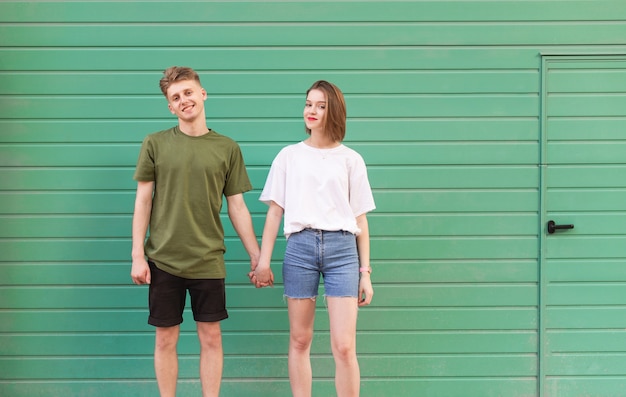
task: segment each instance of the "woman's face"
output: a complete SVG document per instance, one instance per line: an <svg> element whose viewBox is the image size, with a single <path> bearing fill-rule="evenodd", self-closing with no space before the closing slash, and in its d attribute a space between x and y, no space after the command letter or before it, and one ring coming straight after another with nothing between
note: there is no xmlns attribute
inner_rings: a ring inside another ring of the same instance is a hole
<svg viewBox="0 0 626 397"><path fill-rule="evenodd" d="M323 91L316 89L311 89L308 94L306 100L303 114L306 127L310 130L322 130L325 122L327 102L326 101L326 97Z"/></svg>

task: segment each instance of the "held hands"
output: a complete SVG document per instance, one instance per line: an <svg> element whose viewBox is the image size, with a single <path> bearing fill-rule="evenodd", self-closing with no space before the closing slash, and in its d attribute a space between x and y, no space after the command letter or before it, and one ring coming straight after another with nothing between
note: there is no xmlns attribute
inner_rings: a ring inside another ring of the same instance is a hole
<svg viewBox="0 0 626 397"><path fill-rule="evenodd" d="M251 271L248 275L252 284L254 284L257 288L261 288L269 286L273 288L274 278L273 273L269 267L265 268L256 267L253 271Z"/></svg>
<svg viewBox="0 0 626 397"><path fill-rule="evenodd" d="M274 281L274 277L272 272L270 266L259 266L258 263L259 262L258 258L251 258L251 270L248 274L251 283L257 288L261 288L269 286L273 286Z"/></svg>

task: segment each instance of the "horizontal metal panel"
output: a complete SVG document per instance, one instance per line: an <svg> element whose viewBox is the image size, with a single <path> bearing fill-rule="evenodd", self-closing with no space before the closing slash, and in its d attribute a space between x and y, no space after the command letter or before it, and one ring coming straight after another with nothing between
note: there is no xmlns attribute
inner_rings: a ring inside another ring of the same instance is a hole
<svg viewBox="0 0 626 397"><path fill-rule="evenodd" d="M386 118L409 117L522 117L537 116L539 100L536 94L360 94L355 94L346 99L350 117L382 117ZM0 96L0 105L6 119L65 119L79 117L83 119L104 119L108 118L125 119L168 119L175 123L163 97L158 95L144 96L122 96L88 96ZM247 95L209 96L205 103L206 117L229 118L301 118L303 106L303 96L291 94L261 97Z"/></svg>
<svg viewBox="0 0 626 397"><path fill-rule="evenodd" d="M561 283L554 283L547 286L547 305L576 306L611 305L626 305L626 282L619 282L613 282Z"/></svg>
<svg viewBox="0 0 626 397"><path fill-rule="evenodd" d="M385 236L485 236L526 235L537 236L538 215L534 213L522 214L493 213L477 214L409 214L392 216L388 214L382 214L378 215L374 213L369 218L369 228L372 235L376 236L377 231L385 230Z"/></svg>
<svg viewBox="0 0 626 397"><path fill-rule="evenodd" d="M548 282L613 282L616 280L626 280L626 266L623 259L619 258L615 259L608 259L600 260L596 258L576 258L572 259L553 259L547 262L542 270L545 275Z"/></svg>
<svg viewBox="0 0 626 397"><path fill-rule="evenodd" d="M545 59L548 67L546 71L549 76L557 76L561 74L584 72L588 70L596 70L600 73L616 71L613 69L623 69L626 65L626 61L622 56L626 54L618 53L613 54L609 53L574 53L561 56L555 54L548 54ZM585 86L586 82L576 81L573 83L581 86Z"/></svg>
<svg viewBox="0 0 626 397"><path fill-rule="evenodd" d="M603 258L626 258L626 235L590 236L577 236L573 235L569 236L565 233L556 235L556 233L547 237L546 254L546 258L550 259L554 258L561 259L590 258L602 259Z"/></svg>
<svg viewBox="0 0 626 397"><path fill-rule="evenodd" d="M374 305L360 310L358 338L365 353L403 352L438 353L497 353L514 352L504 345L511 344L517 353L532 353L536 347L537 332L531 329L537 320L536 308L495 307L491 308L456 308L440 309L442 313L438 319L432 308L404 308L400 310L378 309ZM76 309L45 309L5 310L0 313L0 331L16 335L22 333L52 333L60 338L65 334L68 339L73 336L106 334L115 338L127 338L135 335L148 338L148 344L152 339L153 327L147 324L148 314L147 304L145 308L124 310ZM225 337L224 342L233 354L275 354L274 342L285 341L288 336L288 317L285 303L278 308L270 309L228 307L229 319L221 324ZM181 354L193 354L196 350L196 326L190 309L185 310L181 327ZM325 344L316 346L315 351L329 352L328 335L328 313L321 300L317 307L315 339L322 338ZM417 341L410 346L382 346L376 344L376 339L388 334L395 335L402 334ZM272 344L260 345L248 335L259 333ZM135 354L139 348L142 352L145 345L138 344L128 348L128 354ZM476 313L476 320L462 325L461 320L470 318L472 313ZM428 319L444 326L441 330L429 326ZM34 349L25 346L23 354L37 354ZM506 318L510 319L498 329L495 322ZM382 318L392 322L376 321L381 312L387 313ZM408 323L396 329L403 315ZM4 346L5 352L15 351L16 347ZM527 325L517 328L513 327L519 323ZM143 293L147 302L147 287ZM482 327L478 324L481 320L486 324ZM99 344L95 344L92 349L98 349ZM106 336L101 343L107 343ZM413 325L417 329L409 329Z"/></svg>
<svg viewBox="0 0 626 397"><path fill-rule="evenodd" d="M626 122L626 117L621 116L603 117L578 117L574 116L566 117L549 117L547 121L546 128L548 135L547 139L551 142L558 141L573 141L577 140L590 141L615 140L621 140L625 139L625 134L624 126Z"/></svg>
<svg viewBox="0 0 626 397"><path fill-rule="evenodd" d="M548 143L547 148L547 155L551 164L555 165L568 164L610 164L623 165L624 161L624 153L626 149L626 139L611 141L579 141L567 142L561 141Z"/></svg>
<svg viewBox="0 0 626 397"><path fill-rule="evenodd" d="M493 236L491 237L431 237L425 238L395 237L372 239L371 246L376 258L380 260L385 259L406 260L427 259L534 259L537 255L538 244L535 236ZM102 261L116 261L128 259L130 249L130 239L8 239L0 240L0 250L3 254L3 261L89 261L95 258ZM239 240L235 238L227 241L229 248L226 253L226 260L247 260L247 254L241 249ZM273 254L275 258L285 249L279 240ZM603 247L598 247L599 251L607 248L607 244L614 243L618 240L605 239ZM622 250L607 251L606 255L619 255ZM559 252L551 255L563 257ZM574 247L576 242L567 245ZM570 254L576 257L577 251Z"/></svg>
<svg viewBox="0 0 626 397"><path fill-rule="evenodd" d="M457 190L434 190L382 191L374 193L378 212L409 212L413 211L424 212L476 211L480 212L489 211L497 212L520 211L537 211L539 195L537 191L527 190L503 190L488 189L482 190L463 189Z"/></svg>
<svg viewBox="0 0 626 397"><path fill-rule="evenodd" d="M20 2L0 3L0 22L101 22L105 23L122 22L213 22L308 22L317 20L324 21L379 21L386 22L421 21L425 22L442 21L529 21L612 20L623 16L626 12L621 1L604 1L601 8L593 1L577 1L575 6L563 6L557 2L536 1L509 1L503 4L490 1L424 1L414 2L398 1L372 2L368 1L330 2L321 7L316 4L300 3L296 1L213 1L207 2L181 1L174 3L153 2L148 8L136 1L122 4L116 2L58 3L54 2L39 4L36 8Z"/></svg>
<svg viewBox="0 0 626 397"><path fill-rule="evenodd" d="M383 136L385 142L401 141L405 142L409 140L417 142L428 141L538 141L538 121L536 117L520 118L492 118L488 117L462 118L455 117L443 118L418 117L402 119L384 117L370 118L358 118L348 114L345 144L353 142L380 141ZM176 124L176 120L149 120L106 119L85 121L77 120L6 120L0 120L0 139L6 143L139 143L150 133L167 129ZM303 120L299 119L297 114L293 114L291 118L209 119L208 124L214 130L239 142L279 142L285 145L306 139Z"/></svg>
<svg viewBox="0 0 626 397"><path fill-rule="evenodd" d="M166 59L175 59L203 70L280 70L288 71L300 69L339 70L377 70L400 69L416 70L433 69L449 70L464 69L538 69L537 48L529 47L491 47L468 48L461 46L428 46L422 47L404 46L345 47L332 45L328 47L319 46L317 42L312 48L289 47L287 52L284 48L268 47L225 48L204 46L196 48L177 45L169 49L170 57L166 56L163 47L129 48L125 47L111 48L22 48L18 49L0 48L0 71L126 71L132 65L133 70L154 72L156 78L172 62ZM572 46L570 52L585 51L589 48ZM614 50L618 51L623 47L617 46Z"/></svg>
<svg viewBox="0 0 626 397"><path fill-rule="evenodd" d="M626 305L622 305L616 306L608 305L606 306L556 306L548 307L545 315L547 329L626 329Z"/></svg>
<svg viewBox="0 0 626 397"><path fill-rule="evenodd" d="M524 195L531 189L536 189L539 176L539 170L533 166L500 165L488 166L451 166L431 165L421 166L408 164L393 166L380 166L368 163L368 174L371 186L377 190L377 194L398 194L402 192L387 192L382 189L455 189L447 194L466 194L469 202L472 195L481 194L487 199L491 193L495 205L504 206L508 203L501 203L503 194L514 197L516 193ZM31 194L55 191L69 195L96 190L108 197L113 190L119 193L134 193L136 186L133 176L135 168L135 164L124 166L102 166L66 167L62 166L14 167L0 168L0 188L6 192L15 191L21 194ZM256 190L262 190L269 171L269 164L257 166L248 166L247 171L251 181ZM46 153L53 158L56 146L47 146L44 151L42 147L37 147L40 153ZM439 153L459 147L455 144L449 149L446 144L441 144L439 148L433 145L428 146L432 150L439 149ZM412 191L414 195L430 195L437 192L425 190L420 192ZM244 195L249 202L257 199L253 192ZM491 189L483 192L475 190L461 192L460 189ZM28 154L29 147L23 145L22 152ZM263 151L251 146L246 151ZM104 147L99 150L115 150L115 147L109 148ZM138 157L138 147L128 151L135 150ZM457 207L449 207L453 212ZM101 147L93 145L94 150ZM460 204L467 200L458 200Z"/></svg>
<svg viewBox="0 0 626 397"><path fill-rule="evenodd" d="M107 197L113 192L122 194L135 192L137 183L133 178L135 165L114 167L91 166L83 167L12 167L0 168L0 187L4 192L17 191L23 194L34 194L44 192L56 191L70 195L73 193L80 194L79 192L100 191L93 194L101 193ZM262 189L269 171L269 165L260 167L248 167L247 172L252 184L258 190Z"/></svg>
<svg viewBox="0 0 626 397"><path fill-rule="evenodd" d="M547 342L551 348L552 355L557 355L571 353L586 353L591 355L602 352L607 353L626 352L626 330L621 329L608 329L606 330L549 330L547 333Z"/></svg>
<svg viewBox="0 0 626 397"><path fill-rule="evenodd" d="M85 166L92 167L130 167L136 164L139 151L139 144L32 144L26 145L14 144L6 145L0 144L0 166L19 167L48 166L79 167Z"/></svg>
<svg viewBox="0 0 626 397"><path fill-rule="evenodd" d="M451 378L447 377L435 378L424 378L416 377L409 380L401 379L363 379L361 383L361 397L378 397L388 395L391 389L398 396L412 397L416 395L427 395L431 397L485 397L485 391L495 396L520 397L533 396L537 389L537 382L535 377L483 377ZM325 395L332 395L334 389L330 389Z"/></svg>
<svg viewBox="0 0 626 397"><path fill-rule="evenodd" d="M129 238L104 238L78 239L61 238L57 239L0 239L0 251L2 255L2 260L11 262L18 261L32 262L49 261L81 261L88 262L93 260L104 261L115 261L128 260L130 256L131 242ZM225 255L226 260L248 260L249 258L241 243L239 238L227 238L225 244L229 247ZM280 253L284 252L285 245L279 241L274 251L274 258Z"/></svg>
<svg viewBox="0 0 626 397"><path fill-rule="evenodd" d="M535 359L528 357L503 356L497 357L425 357L402 355L395 357L362 355L359 359L360 372L363 377L375 376L380 377L411 377L418 373L422 377L441 377L530 376L536 368ZM131 377L136 378L148 378L154 373L152 357L141 357L87 358L83 357L79 359L59 357L49 359L35 358L0 358L0 366L3 370L3 377L14 380L30 379L39 376L49 379L99 379ZM224 361L224 378L259 377L288 377L287 357L251 357L226 355ZM320 378L332 378L334 374L333 356L312 356L311 363L313 372ZM179 379L193 379L198 370L198 358L194 356L179 357L180 367Z"/></svg>
<svg viewBox="0 0 626 397"><path fill-rule="evenodd" d="M151 339L155 329L147 323L149 314L147 305L148 293L148 287L135 287L143 293L144 308L138 309L117 309L113 310L101 309L67 309L61 308L45 310L36 309L16 310L5 310L0 312L0 331L12 333L44 333L48 332L57 333L68 333L72 335L79 333L120 333L126 335L133 333L147 335ZM229 332L269 332L274 335L278 336L287 332L288 328L288 319L285 312L286 306L280 298L281 307L275 310L254 308L241 311L229 306L229 319L221 324L222 329L225 334ZM181 325L181 335L190 334L197 338L196 331L196 325L191 311L188 307L183 314L184 321ZM273 349L263 345L257 345L254 349L261 354L271 354ZM248 342L234 336L235 341L239 341L247 348L253 341L248 338ZM246 353L242 350L238 351L236 346L231 346L235 353ZM33 315L37 316L41 321L35 321ZM248 286L253 290L254 286Z"/></svg>
<svg viewBox="0 0 626 397"><path fill-rule="evenodd" d="M393 284L400 280L404 283L470 283L474 282L485 283L537 283L537 260L500 260L496 259L468 260L463 259L448 261L444 260L430 261L405 260L393 261L387 260L379 261L374 254L372 265L375 269L374 285ZM67 285L128 285L130 281L130 257L126 260L105 262L92 261L23 263L19 262L5 262L0 265L0 278L6 286L13 285ZM249 285L248 273L250 265L248 260L243 259L236 261L228 261L227 266L228 275L227 280L228 285ZM272 262L276 283L282 283L280 268L282 265L281 254ZM615 274L608 268L604 272L600 265L597 272L606 276ZM264 225L257 225L260 229Z"/></svg>
<svg viewBox="0 0 626 397"><path fill-rule="evenodd" d="M151 356L120 357L75 358L69 357L43 358L23 358L19 359L11 358L0 359L0 364L6 379L17 381L25 379L42 378L48 380L70 379L77 380L88 380L118 378L134 378L142 379L149 378L154 372L153 366L149 364L154 361ZM184 356L179 358L180 366L179 378L183 383L188 379L192 379L197 375L199 360L197 356ZM266 364L256 369L248 367L251 376L267 376L264 372L270 369L278 375L285 376L284 371L286 367L280 358L273 357L274 363L268 368L269 360L262 358L257 358L257 364ZM224 360L224 370L232 366L249 365L249 360L245 358L226 356ZM327 357L318 357L314 358L316 370L326 372L323 363L327 362ZM236 370L232 372L240 372Z"/></svg>
<svg viewBox="0 0 626 397"><path fill-rule="evenodd" d="M619 396L623 393L626 382L626 376L603 376L599 375L593 376L579 375L581 376L565 375L563 376L556 375L552 376L547 376L544 383L545 389L550 396L557 397L568 397L573 395L594 396L602 397L607 396Z"/></svg>
<svg viewBox="0 0 626 397"><path fill-rule="evenodd" d="M445 352L451 353L456 349L465 352L478 346L471 347L449 346L455 334L459 339L470 338L474 344L484 336L482 331L501 331L501 333L495 332L486 332L498 339L505 340L510 331L526 331L533 332L536 328L538 320L536 307L522 307L518 308L504 307L481 307L447 308L438 307L426 308L404 308L393 309L387 308L377 309L374 305L365 310L360 311L358 320L359 340L370 347L363 347L363 352L384 353L388 347L375 347L375 337L384 335L390 330L396 330L408 338L415 338L417 342L407 346L398 348L405 352L418 352L422 353ZM370 330L380 331L379 334L368 337ZM447 340L442 343L435 343L438 338ZM483 341L481 349L485 349L487 345ZM503 353L507 349L501 346ZM322 315L322 322L327 326ZM374 288L378 287L375 281ZM467 330L476 332L463 332ZM511 338L516 340L519 344L519 339ZM373 346L369 346L371 341Z"/></svg>
<svg viewBox="0 0 626 397"><path fill-rule="evenodd" d="M92 285L125 286L130 285L131 256L126 260L103 262L90 261L60 262L45 262L29 263L17 262L0 264L0 279L4 280L4 285L27 286L47 285L52 286ZM233 260L227 262L227 283L232 286L237 285L250 286L250 281L247 275L250 270L250 260L243 258L237 261ZM282 276L279 270L282 263L280 257L272 262L275 273L275 280L277 284L282 283ZM385 272L382 268L377 270L379 279ZM263 224L257 226L262 229ZM372 261L375 267L376 260Z"/></svg>
<svg viewBox="0 0 626 397"><path fill-rule="evenodd" d="M374 376L361 378L361 397L382 397L392 389L397 396L412 396L416 393L425 393L432 397L448 397L452 396L475 397L484 397L485 389L497 396L502 395L509 397L525 397L535 395L537 388L537 380L531 377L491 378L487 377L450 379L445 377L439 378L423 378L419 377L386 379L379 379ZM104 380L88 380L79 382L71 381L17 382L2 384L3 389L10 395L26 395L30 397L48 397L52 395L70 395L75 392L87 395L91 393L114 396L119 396L132 393L136 396L145 397L153 396L158 392L154 380L147 381L134 379L130 381L115 379L114 381ZM243 378L245 379L226 379L222 382L221 391L224 395L267 396L288 396L290 392L289 380L280 378L274 379ZM313 379L313 390L321 395L334 395L335 387L333 378ZM198 395L201 391L200 380L183 380L176 388L181 395ZM617 395L624 388L622 383L617 389Z"/></svg>
<svg viewBox="0 0 626 397"><path fill-rule="evenodd" d="M538 269L537 260L511 260L489 259L469 260L465 259L451 260L440 260L428 261L415 259L404 261L375 261L373 265L375 272L374 285L381 283L395 283L399 280L409 283L470 283L474 282L493 283L537 283Z"/></svg>
<svg viewBox="0 0 626 397"><path fill-rule="evenodd" d="M0 222L4 227L0 231L0 238L131 238L132 214L102 214L100 215L77 215L61 216L57 215L37 216L18 216L0 217ZM238 236L227 215L222 214L221 218L226 238ZM256 234L261 236L265 219L265 214L253 214L253 224L257 225ZM374 229L372 235L376 235Z"/></svg>
<svg viewBox="0 0 626 397"><path fill-rule="evenodd" d="M626 208L626 189L608 188L604 189L600 188L595 189L549 189L546 195L547 207L552 212L610 211L624 211Z"/></svg>
<svg viewBox="0 0 626 397"><path fill-rule="evenodd" d="M566 70L553 69L548 71L547 80L547 91L552 94L555 93L621 93L626 92L626 62L622 61L606 61L605 66L599 61L588 65L580 64L577 67L572 65Z"/></svg>
<svg viewBox="0 0 626 397"><path fill-rule="evenodd" d="M378 216L373 215L369 217L369 228L371 237L382 236L468 236L537 235L537 214L446 214L430 215L408 214L382 214ZM131 214L121 215L108 215L74 216L51 215L47 216L19 216L0 217L3 227L0 231L0 238L130 238L132 218ZM223 215L222 220L227 237L238 237L227 216ZM265 214L253 214L253 223L260 225L257 235L262 235L262 226L265 220Z"/></svg>
<svg viewBox="0 0 626 397"><path fill-rule="evenodd" d="M104 214L116 213L121 214L131 214L134 208L135 196L135 190L129 191L89 191L85 192L75 191L69 191L53 192L47 191L19 193L7 192L0 192L0 210L5 214L91 214L97 213Z"/></svg>
<svg viewBox="0 0 626 397"><path fill-rule="evenodd" d="M599 93L595 94L548 94L547 102L546 106L549 117L562 117L566 116L573 117L622 117L624 114L623 110L626 106L626 94L619 92L620 93L606 94Z"/></svg>
<svg viewBox="0 0 626 397"><path fill-rule="evenodd" d="M489 143L485 142L437 143L428 143L412 142L403 144L371 143L355 143L350 146L361 154L367 164L376 165L434 164L447 165L482 165L487 164L510 165L535 165L538 161L538 144L534 142L523 142ZM496 174L502 170L494 167L491 171Z"/></svg>
<svg viewBox="0 0 626 397"><path fill-rule="evenodd" d="M626 180L626 164L598 165L580 164L582 165L550 165L546 167L546 177L547 185L552 189L559 188L561 192L565 188L574 188L578 192L582 188L619 188L623 187Z"/></svg>
<svg viewBox="0 0 626 397"><path fill-rule="evenodd" d="M460 237L452 238L448 237L410 238L391 237L383 239L372 240L372 252L377 252L376 257L380 259L416 259L420 260L437 259L533 259L537 257L538 243L535 236L502 236L500 237Z"/></svg>
<svg viewBox="0 0 626 397"><path fill-rule="evenodd" d="M604 377L617 376L622 376L626 371L626 354L613 353L608 355L603 353L593 354L560 354L552 356L548 356L546 359L549 370L547 376L568 376L587 377L600 376ZM579 342L584 343L584 339Z"/></svg>
<svg viewBox="0 0 626 397"><path fill-rule="evenodd" d="M501 353L502 357L523 358L532 362L534 357L533 351L536 341L530 332L513 332L509 331L495 332L408 332L387 331L383 332L372 332L360 330L357 336L357 342L361 356L390 353L406 355L411 354L428 354L431 360L443 359L436 356L443 353L455 362L465 356L476 355L474 359L497 358L493 356L477 356L482 354ZM12 335L0 336L3 356L35 357L40 356L66 356L70 355L111 357L120 356L130 357L137 356L150 356L154 348L153 332L141 333L120 333L114 334L84 333ZM267 356L272 358L287 353L280 350L288 344L289 336L287 331L277 332L260 332L251 330L244 332L224 332L223 337L224 350L227 355L250 355L258 357ZM320 331L313 334L312 353L316 355L331 354L330 334L326 331ZM197 354L197 335L193 332L185 332L180 335L178 349L180 355L188 356ZM286 310L279 313L283 318L287 317ZM320 311L319 315L327 317L327 313ZM398 338L402 339L405 343L397 344ZM251 317L249 321L254 321L258 317ZM514 348L507 350L507 345Z"/></svg>
<svg viewBox="0 0 626 397"><path fill-rule="evenodd" d="M496 284L456 285L406 285L398 284L391 286L377 286L377 300L376 305L394 307L471 307L475 306L490 307L500 307L511 306L516 307L537 305L537 287L533 285L504 284L500 285Z"/></svg>
<svg viewBox="0 0 626 397"><path fill-rule="evenodd" d="M322 79L330 81L339 86L345 95L359 94L416 93L522 93L537 92L539 88L538 70L534 69L522 70L393 70L333 71L325 70L313 71L234 71L224 70L216 71L204 70L200 67L195 69L199 75L203 86L210 95L224 95L243 94L252 95L301 94L303 102L306 91L314 81ZM158 83L163 74L156 72L24 72L18 73L10 72L0 73L0 86L4 95L149 95L161 94Z"/></svg>
<svg viewBox="0 0 626 397"><path fill-rule="evenodd" d="M381 285L377 286L376 306L391 307L468 307L477 306L490 307L513 306L535 306L537 302L536 285L518 285L514 284L492 285L488 284L466 285ZM90 309L132 309L139 310L146 305L146 289L132 285L127 286L94 286L52 287L48 286L14 287L0 287L0 296L3 309L53 309L57 308ZM267 289L260 293L252 286L227 286L228 306L234 308L269 308L284 307L282 288Z"/></svg>
<svg viewBox="0 0 626 397"><path fill-rule="evenodd" d="M514 23L502 22L460 23L449 22L429 23L414 22L382 23L363 22L353 23L329 22L279 23L234 23L220 22L125 24L29 24L25 25L13 24L0 25L0 47L46 47L51 46L74 47L174 47L184 43L188 46L317 46L375 46L392 44L404 46L429 45L547 45L551 44L568 45L593 44L623 44L622 38L626 33L626 25L619 21L600 21L586 20L584 34L581 33L580 22L568 21L559 23L549 22L518 21Z"/></svg>
<svg viewBox="0 0 626 397"><path fill-rule="evenodd" d="M134 193L137 185L133 178L135 167L130 165L117 167L85 167L81 168L73 167L12 167L0 168L0 187L4 192L19 191L23 194L55 191L64 192L69 195L78 191L102 191L103 197L110 197L111 193L115 192L119 194ZM135 154L138 158L138 149L134 148ZM46 201L42 196L41 202Z"/></svg>
<svg viewBox="0 0 626 397"><path fill-rule="evenodd" d="M129 227L132 223L132 215L113 215L109 214L98 216L46 216L0 217L3 227L0 231L0 238L30 238L34 237L53 238L64 238L81 237L86 238L95 237L130 238L131 231Z"/></svg>
<svg viewBox="0 0 626 397"><path fill-rule="evenodd" d="M383 165L456 165L460 164L471 165L514 165L537 164L537 143L445 143L353 143L348 146L361 154L368 166ZM134 167L139 150L138 145L124 144L76 145L38 145L0 145L0 154L7 155L1 165L24 167L38 166L53 167L112 167L116 165L126 167ZM272 144L260 145L240 144L247 166L262 166L270 164L275 154L284 146ZM490 170L494 176L508 171L498 167ZM394 156L390 157L385 154L394 151Z"/></svg>
<svg viewBox="0 0 626 397"><path fill-rule="evenodd" d="M368 166L381 165L407 165L430 164L453 165L463 164L468 165L482 165L486 164L511 165L536 164L538 159L538 144L534 142L512 143L458 143L454 142L432 143L408 143L353 143L348 146L361 154ZM135 167L140 149L140 144L122 143L124 144L0 144L0 166L24 167ZM249 166L269 165L284 144L240 144L245 163ZM490 170L494 175L502 171L498 168ZM391 151L394 156L388 156Z"/></svg>
<svg viewBox="0 0 626 397"><path fill-rule="evenodd" d="M536 211L538 206L538 191L514 190L508 191L503 188L502 190L425 190L408 190L374 191L377 208L375 213L438 212L462 211L467 212L517 212ZM0 192L0 211L4 214L131 214L134 208L135 190L115 191L44 191L37 192ZM268 206L258 200L260 192L256 191L243 195L249 209L253 213L266 213ZM372 178L372 182L378 181Z"/></svg>
<svg viewBox="0 0 626 397"><path fill-rule="evenodd" d="M360 328L357 338L357 348L361 356L392 353L405 354L429 354L432 361L442 360L436 354L454 354L451 347L460 347L463 342L475 343L473 353L480 354L477 350L482 349L492 352L495 346L502 352L506 352L505 343L515 344L518 350L527 350L523 352L511 353L514 358L528 354L527 359L535 358L530 342L535 342L530 333L509 331L497 332L465 332L461 329L457 332L407 332L402 328L396 331L389 329L382 333L371 333ZM78 355L82 357L97 356L104 357L127 356L150 356L154 348L154 332L110 333L90 333L62 333L48 334L0 336L2 356L38 357L44 356L63 356ZM287 346L289 339L286 309L270 317L279 320L283 327L281 331L265 331L257 330L244 334L224 331L224 348L227 355L269 356L275 358L282 346ZM180 335L178 346L179 355L197 355L197 335L193 332L185 332ZM313 341L313 354L330 354L330 337L327 330L315 332ZM407 342L398 347L397 338L406 334ZM487 339L493 338L494 347L488 348ZM257 320L259 316L247 316L249 322ZM328 317L326 312L320 309L319 317ZM462 357L450 357L454 362ZM487 356L496 361L497 357ZM467 348L460 353L466 353ZM443 352L434 351L438 349Z"/></svg>

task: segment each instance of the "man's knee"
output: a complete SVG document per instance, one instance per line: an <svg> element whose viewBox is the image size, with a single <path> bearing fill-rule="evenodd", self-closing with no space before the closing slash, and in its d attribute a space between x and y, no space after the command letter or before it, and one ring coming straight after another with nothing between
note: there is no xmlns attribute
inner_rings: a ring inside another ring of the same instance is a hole
<svg viewBox="0 0 626 397"><path fill-rule="evenodd" d="M198 322L197 325L198 336L201 346L205 348L221 348L222 344L222 337L221 330L219 322Z"/></svg>
<svg viewBox="0 0 626 397"><path fill-rule="evenodd" d="M155 349L160 350L168 350L175 349L177 345L179 334L179 326L175 326L173 327L157 327L156 330L155 345Z"/></svg>

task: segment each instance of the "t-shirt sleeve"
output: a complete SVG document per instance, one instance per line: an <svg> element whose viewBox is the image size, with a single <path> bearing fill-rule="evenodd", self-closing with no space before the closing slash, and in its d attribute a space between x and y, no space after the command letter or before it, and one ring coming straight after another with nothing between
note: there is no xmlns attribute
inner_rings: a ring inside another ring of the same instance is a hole
<svg viewBox="0 0 626 397"><path fill-rule="evenodd" d="M139 157L137 163L136 169L133 177L135 181L146 182L155 181L155 166L154 149L152 141L148 135L143 141L140 150Z"/></svg>
<svg viewBox="0 0 626 397"><path fill-rule="evenodd" d="M286 175L284 163L284 152L280 152L273 161L265 184L259 200L269 205L272 200L281 207L285 209L286 189Z"/></svg>
<svg viewBox="0 0 626 397"><path fill-rule="evenodd" d="M350 205L355 217L371 211L376 208L372 192L367 173L367 169L364 160L359 154L353 164L350 174L350 185L349 189L350 199Z"/></svg>
<svg viewBox="0 0 626 397"><path fill-rule="evenodd" d="M223 192L225 196L231 196L237 194L246 192L252 189L252 186L247 173L242 153L240 148L235 142L230 158L230 164Z"/></svg>

